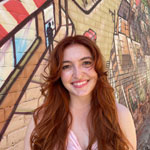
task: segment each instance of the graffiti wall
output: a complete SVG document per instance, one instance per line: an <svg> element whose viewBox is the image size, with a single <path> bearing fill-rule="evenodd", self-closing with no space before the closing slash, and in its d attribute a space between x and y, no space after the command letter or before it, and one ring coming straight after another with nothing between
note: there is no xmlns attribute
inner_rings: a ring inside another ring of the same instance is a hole
<svg viewBox="0 0 150 150"><path fill-rule="evenodd" d="M19 150L23 149L25 133L33 111L36 108L42 103L43 99L40 95L40 86L42 82L42 74L47 63L49 55L55 46L63 37L71 35L80 34L84 35L96 41L97 44L100 48L106 60L106 66L109 76L109 80L115 91L116 101L120 102L130 109L135 122L137 132L138 144L138 149L142 149L150 146L150 136L143 137L142 132L142 128L145 123L148 113L150 113L150 0L118 0L116 1L102 0L29 0L1 0L0 3L0 142L0 149L5 150L9 149L14 150Z"/></svg>

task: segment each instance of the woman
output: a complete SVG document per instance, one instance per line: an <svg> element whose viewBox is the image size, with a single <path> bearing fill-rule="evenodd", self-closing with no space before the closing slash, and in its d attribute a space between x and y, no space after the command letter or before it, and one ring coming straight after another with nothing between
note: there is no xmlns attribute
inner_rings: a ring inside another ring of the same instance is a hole
<svg viewBox="0 0 150 150"><path fill-rule="evenodd" d="M136 149L136 140L135 129L131 115L128 109L120 104L115 103L113 89L110 85L107 79L107 75L105 71L105 66L102 55L99 49L93 41L86 37L77 35L73 37L67 37L58 43L58 44L52 52L50 60L48 65L49 73L47 77L45 77L45 81L42 87L42 93L45 97L45 100L42 106L35 110L32 120L28 128L25 143L25 150L121 150Z"/></svg>

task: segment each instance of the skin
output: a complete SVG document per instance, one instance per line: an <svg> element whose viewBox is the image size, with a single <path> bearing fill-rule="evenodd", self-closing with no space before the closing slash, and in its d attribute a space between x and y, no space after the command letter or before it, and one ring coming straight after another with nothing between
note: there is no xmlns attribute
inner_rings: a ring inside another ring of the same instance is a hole
<svg viewBox="0 0 150 150"><path fill-rule="evenodd" d="M66 48L64 52L63 65L63 67L61 75L61 79L64 86L69 92L70 96L70 110L72 114L73 118L72 127L71 125L71 130L75 135L82 149L83 150L85 150L88 145L89 141L88 136L89 135L87 126L86 121L87 123L87 116L90 109L90 105L91 95L93 88L94 88L97 81L97 74L94 68L93 63L92 56L88 49L87 48L83 46L78 44L74 44ZM124 106L120 104L116 103L118 113L119 123L122 130L125 135L135 150L136 150L136 136L135 129L132 117L130 111ZM25 149L23 150L30 150L29 141L31 133L35 126L34 123L33 118L30 123L26 134L25 143Z"/></svg>
<svg viewBox="0 0 150 150"><path fill-rule="evenodd" d="M72 114L73 118L72 126L71 129L76 136L78 140L79 143L83 149L86 149L89 140L88 137L88 130L86 122L88 112L89 112L90 107L90 103L92 91L96 84L97 80L97 74L94 68L93 63L93 59L91 54L87 48L83 46L78 44L74 44L66 48L64 52L63 64L63 68L61 76L62 83L69 92L70 94L70 110Z"/></svg>
<svg viewBox="0 0 150 150"><path fill-rule="evenodd" d="M65 88L69 91L71 100L71 106L75 107L78 103L80 104L83 100L83 105L85 104L84 100L86 100L86 103L90 103L91 95L92 91L96 84L97 80L97 74L94 68L93 63L93 59L91 54L87 48L83 46L78 44L74 44L66 48L64 52L63 65L63 67L61 75L61 79L63 84Z"/></svg>

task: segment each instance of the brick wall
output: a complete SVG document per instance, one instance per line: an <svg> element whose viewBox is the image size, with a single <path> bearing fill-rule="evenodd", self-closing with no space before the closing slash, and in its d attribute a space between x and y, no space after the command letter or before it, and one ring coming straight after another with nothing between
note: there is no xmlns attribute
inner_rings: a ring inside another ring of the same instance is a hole
<svg viewBox="0 0 150 150"><path fill-rule="evenodd" d="M118 0L114 1L106 0L89 0L85 1L77 0L73 1L69 0L55 1L46 0L32 1L34 0L24 1L26 0L18 1L5 1L0 2L0 132L0 136L1 140L0 145L0 150L22 150L24 145L24 140L26 129L31 117L31 112L41 104L43 100L40 96L40 86L42 82L42 78L41 73L43 73L50 52L57 42L65 36L77 34L81 34L95 39L97 44L100 48L105 58L107 67L109 74L109 81L115 89L116 100L128 107L133 115L137 131L138 132L143 123L145 117L149 111L149 103L150 97L149 93L150 71L150 19L150 2L147 0ZM51 24L50 29L53 30L53 35L49 35L47 31L49 22Z"/></svg>

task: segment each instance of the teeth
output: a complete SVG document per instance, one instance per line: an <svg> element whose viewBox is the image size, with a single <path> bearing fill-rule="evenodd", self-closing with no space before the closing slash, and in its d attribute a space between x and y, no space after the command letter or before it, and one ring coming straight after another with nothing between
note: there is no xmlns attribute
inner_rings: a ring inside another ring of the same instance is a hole
<svg viewBox="0 0 150 150"><path fill-rule="evenodd" d="M74 85L79 86L84 84L88 81L82 81L84 82L73 83Z"/></svg>

